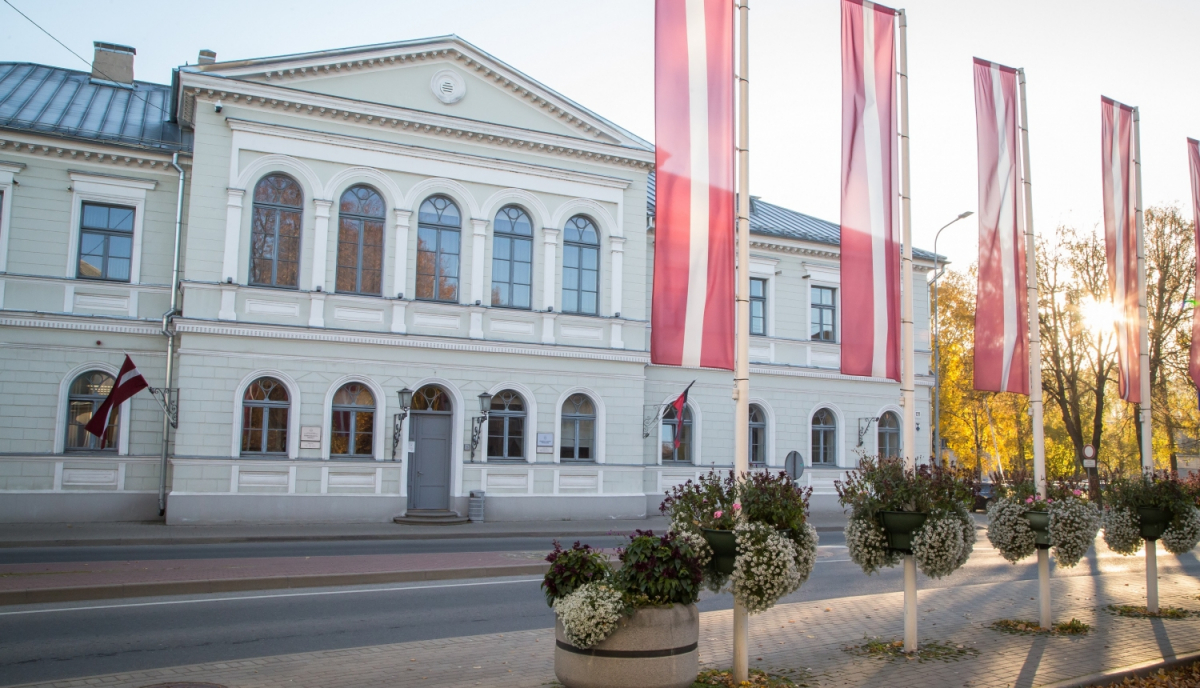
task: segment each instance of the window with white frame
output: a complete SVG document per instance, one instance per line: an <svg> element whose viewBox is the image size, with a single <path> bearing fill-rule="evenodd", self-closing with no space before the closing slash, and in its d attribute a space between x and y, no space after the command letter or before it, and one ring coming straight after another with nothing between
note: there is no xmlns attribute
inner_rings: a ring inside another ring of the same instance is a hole
<svg viewBox="0 0 1200 688"><path fill-rule="evenodd" d="M661 458L664 463L692 463L693 418L690 408L685 405L681 420L674 407L670 406L664 411L661 426ZM678 436L678 445L675 444Z"/></svg>
<svg viewBox="0 0 1200 688"><path fill-rule="evenodd" d="M819 341L836 342L836 314L835 289L830 287L814 286L811 289L811 339Z"/></svg>
<svg viewBox="0 0 1200 688"><path fill-rule="evenodd" d="M135 209L131 207L85 202L82 205L80 228L79 259L77 273L79 278L125 282L129 282L132 258Z"/></svg>
<svg viewBox="0 0 1200 688"><path fill-rule="evenodd" d="M382 264L384 248L384 223L386 206L380 194L370 187L358 184L346 190L340 198L336 280L336 288L339 293L350 293L381 296L382 278Z"/></svg>
<svg viewBox="0 0 1200 688"><path fill-rule="evenodd" d="M560 460L564 462L575 461L595 461L595 451L596 414L594 402L586 395L579 392L570 396L563 404L561 419L560 448Z"/></svg>
<svg viewBox="0 0 1200 688"><path fill-rule="evenodd" d="M335 393L332 406L330 449L331 456L338 458L368 458L374 455L375 399L364 383L352 382L344 385Z"/></svg>
<svg viewBox="0 0 1200 688"><path fill-rule="evenodd" d="M767 280L760 278L750 278L750 335L767 335L766 316L767 286Z"/></svg>
<svg viewBox="0 0 1200 688"><path fill-rule="evenodd" d="M901 449L901 433L900 420L896 412L888 411L881 415L878 420L877 433L878 452L880 456L893 457L899 457Z"/></svg>
<svg viewBox="0 0 1200 688"><path fill-rule="evenodd" d="M822 408L814 413L811 423L811 433L812 439L811 448L812 464L836 465L836 439L837 431L836 418L833 412L827 408Z"/></svg>
<svg viewBox="0 0 1200 688"><path fill-rule="evenodd" d="M281 174L272 174L261 179L255 186L253 199L249 281L250 285L298 289L303 196L303 192L299 184L291 178Z"/></svg>
<svg viewBox="0 0 1200 688"><path fill-rule="evenodd" d="M487 460L491 462L514 461L525 461L525 432L526 410L523 398L513 390L505 390L492 396L488 420Z"/></svg>
<svg viewBox="0 0 1200 688"><path fill-rule="evenodd" d="M759 404L751 404L749 408L749 456L751 465L766 465L766 413Z"/></svg>
<svg viewBox="0 0 1200 688"><path fill-rule="evenodd" d="M84 429L111 391L114 383L114 376L102 371L88 371L77 376L71 384L68 394L68 417L65 447L66 451L106 451L117 452L120 408L113 409L102 438L93 435Z"/></svg>
<svg viewBox="0 0 1200 688"><path fill-rule="evenodd" d="M246 454L286 455L288 447L287 435L290 406L289 395L285 386L279 380L267 377L257 379L248 386L244 393L242 403L242 430L241 453Z"/></svg>
<svg viewBox="0 0 1200 688"><path fill-rule="evenodd" d="M461 240L461 216L457 205L446 196L434 196L422 202L418 214L418 245L416 291L418 299L449 302L457 302L459 293L460 244Z"/></svg>
<svg viewBox="0 0 1200 688"><path fill-rule="evenodd" d="M568 221L564 231L562 308L564 312L594 315L598 313L599 293L599 233L594 223L588 218L579 214Z"/></svg>
<svg viewBox="0 0 1200 688"><path fill-rule="evenodd" d="M493 248L491 305L495 306L525 309L531 308L532 260L532 224L528 215L518 206L506 206L496 214L493 224Z"/></svg>

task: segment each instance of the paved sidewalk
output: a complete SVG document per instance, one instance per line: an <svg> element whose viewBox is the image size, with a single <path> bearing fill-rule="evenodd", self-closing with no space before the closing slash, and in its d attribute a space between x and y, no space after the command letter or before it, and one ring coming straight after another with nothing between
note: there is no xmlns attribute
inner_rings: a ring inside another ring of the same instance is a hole
<svg viewBox="0 0 1200 688"><path fill-rule="evenodd" d="M782 605L751 619L751 666L763 668L800 670L809 687L919 686L923 688L1021 688L1068 683L1079 678L1200 650L1200 616L1179 620L1142 620L1116 617L1102 610L1107 603L1143 603L1144 577L1138 573L1054 579L1055 619L1078 618L1094 627L1086 638L1014 636L994 631L987 624L999 618L1036 618L1036 581L932 589L919 593L921 638L949 642L979 654L952 661L885 660L848 654L843 647L860 643L865 636L898 637L902 631L901 592ZM553 685L553 631L546 629L231 661L34 684L38 688L84 688L97 685L133 688L174 681L208 682L233 688L360 688L378 686L484 686L500 688ZM705 612L701 618L701 664L707 668L729 665L731 612ZM1160 577L1161 603L1200 610L1196 578L1174 573Z"/></svg>

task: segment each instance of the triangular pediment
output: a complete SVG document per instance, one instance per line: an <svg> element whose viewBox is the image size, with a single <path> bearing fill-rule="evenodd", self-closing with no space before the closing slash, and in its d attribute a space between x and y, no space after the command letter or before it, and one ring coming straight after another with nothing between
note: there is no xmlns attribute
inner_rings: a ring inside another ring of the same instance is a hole
<svg viewBox="0 0 1200 688"><path fill-rule="evenodd" d="M209 64L183 68L190 72L282 87L286 89L402 108L485 123L649 151L652 145L457 37L445 37L285 56Z"/></svg>

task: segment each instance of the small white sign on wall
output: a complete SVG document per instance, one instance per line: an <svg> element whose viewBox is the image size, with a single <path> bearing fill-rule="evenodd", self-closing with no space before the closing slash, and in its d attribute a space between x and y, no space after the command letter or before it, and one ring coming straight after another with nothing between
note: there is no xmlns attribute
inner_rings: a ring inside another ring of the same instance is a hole
<svg viewBox="0 0 1200 688"><path fill-rule="evenodd" d="M301 426L301 436L300 449L319 449L321 445L321 428L318 426Z"/></svg>
<svg viewBox="0 0 1200 688"><path fill-rule="evenodd" d="M554 433L537 433L537 453L546 453L553 454Z"/></svg>

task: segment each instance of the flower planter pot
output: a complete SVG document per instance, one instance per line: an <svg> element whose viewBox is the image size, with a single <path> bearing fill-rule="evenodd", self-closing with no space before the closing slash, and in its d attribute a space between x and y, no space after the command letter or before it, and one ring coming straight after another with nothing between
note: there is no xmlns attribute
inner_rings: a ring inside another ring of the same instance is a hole
<svg viewBox="0 0 1200 688"><path fill-rule="evenodd" d="M732 574L734 568L736 555L736 543L734 531L727 530L703 529L703 535L713 552L713 556L710 564L717 572L725 574Z"/></svg>
<svg viewBox="0 0 1200 688"><path fill-rule="evenodd" d="M880 511L881 524L887 535L889 549L899 551L906 554L912 554L912 534L923 525L928 517L927 513L915 512Z"/></svg>
<svg viewBox="0 0 1200 688"><path fill-rule="evenodd" d="M556 621L555 672L559 681L568 688L690 688L698 674L698 651L699 615L695 604L677 605L669 607L649 607L636 610L632 616L622 618L612 635L590 648L582 649L571 646L564 636L561 621Z"/></svg>
<svg viewBox="0 0 1200 688"><path fill-rule="evenodd" d="M1159 539L1174 517L1170 510L1157 507L1138 507L1137 512L1140 523L1140 533L1142 538L1153 541Z"/></svg>
<svg viewBox="0 0 1200 688"><path fill-rule="evenodd" d="M1029 525L1035 536L1035 544L1038 549L1049 549L1051 545L1049 531L1048 533L1050 516L1048 512L1036 511L1028 511L1022 514Z"/></svg>

